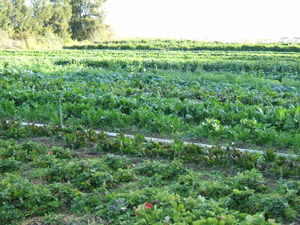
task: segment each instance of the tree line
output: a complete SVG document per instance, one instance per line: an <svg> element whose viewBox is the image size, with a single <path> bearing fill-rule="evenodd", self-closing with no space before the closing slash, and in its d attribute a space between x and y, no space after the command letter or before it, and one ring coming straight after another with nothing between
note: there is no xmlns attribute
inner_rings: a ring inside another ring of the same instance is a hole
<svg viewBox="0 0 300 225"><path fill-rule="evenodd" d="M94 39L100 36L110 28L103 23L104 15L102 8L102 6L105 0L0 0L0 29L6 32L11 37L17 39L25 39L33 35L46 36L50 34L53 34L65 40L72 38L74 40L83 41L81 40Z"/></svg>

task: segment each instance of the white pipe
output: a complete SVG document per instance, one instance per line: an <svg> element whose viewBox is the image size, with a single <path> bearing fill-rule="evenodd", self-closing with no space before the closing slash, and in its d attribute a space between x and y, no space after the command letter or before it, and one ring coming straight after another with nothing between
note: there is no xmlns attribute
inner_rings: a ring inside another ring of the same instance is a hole
<svg viewBox="0 0 300 225"><path fill-rule="evenodd" d="M162 143L171 144L175 142L174 140L157 138L149 137L145 137L146 142L147 141L150 141ZM182 143L185 145L194 145L210 149L217 146L202 143L198 143L185 141ZM242 153L247 152L253 153L264 154L264 152L259 150L249 149L239 148L235 148L235 150L242 152ZM39 124L33 123L21 122L20 124L23 126L30 126L45 127L48 125L44 124ZM299 156L300 155L281 153L275 153L276 155L288 158L298 158ZM104 132L107 136L115 138L116 137L121 133L105 132L104 130ZM132 139L136 138L132 135L124 134L124 136L128 138ZM95 130L93 131L98 134L102 132L101 131ZM221 149L226 150L226 147L222 146L220 146ZM83 130L86 132L88 132L88 130ZM9 123L9 121L5 121L8 123Z"/></svg>

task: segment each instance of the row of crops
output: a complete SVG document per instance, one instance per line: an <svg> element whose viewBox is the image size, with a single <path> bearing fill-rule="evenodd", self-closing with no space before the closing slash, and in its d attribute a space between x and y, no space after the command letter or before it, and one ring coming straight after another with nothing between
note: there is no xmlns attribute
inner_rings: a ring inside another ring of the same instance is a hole
<svg viewBox="0 0 300 225"><path fill-rule="evenodd" d="M111 131L143 134L216 143L228 143L243 147L272 148L289 152L298 152L300 148L300 129L299 58L294 54L288 54L280 61L286 68L286 72L270 68L277 68L282 55L267 53L254 53L261 60L246 60L242 62L248 65L249 73L238 67L239 61L226 59L231 53L223 53L217 56L220 60L224 56L224 69L212 59L214 52L206 52L207 60L200 53L190 52L132 52L121 51L68 51L29 52L1 51L0 56L1 66L0 114L1 118L59 124L58 101L61 97L64 124L70 126L80 126ZM216 70L209 71L184 69L184 65L192 67L191 61L179 59L185 55L192 55L195 64L210 61L219 66ZM165 61L155 61L154 54L165 56ZM260 64L262 69L250 66L256 63ZM247 52L245 57L252 58L251 53ZM229 67L227 63L234 65Z"/></svg>
<svg viewBox="0 0 300 225"><path fill-rule="evenodd" d="M287 52L300 52L300 43L258 43L254 44L248 43L233 43L211 42L205 42L190 40L145 40L134 39L130 40L104 41L96 44L86 45L76 45L65 47L68 49L106 49L139 50L200 50L223 51L264 51Z"/></svg>
<svg viewBox="0 0 300 225"><path fill-rule="evenodd" d="M249 153L241 153L232 149L225 151L218 148L206 149L191 145L183 146L180 142L170 145L144 142L142 135L133 140L120 136L112 140L104 134L97 134L91 131L87 133L80 129L63 129L56 127L37 127L31 126L23 127L16 123L1 123L0 128L0 169L1 173L0 220L1 224L129 224L190 224L197 225L210 224L215 225L220 224L229 225L240 224L244 225L290 223L297 220L300 203L300 184L299 180L300 166L300 159L288 159L276 156L271 150L262 155L253 155Z"/></svg>
<svg viewBox="0 0 300 225"><path fill-rule="evenodd" d="M20 64L21 62L30 60L36 67L40 67L42 58L43 64L54 64L58 66L64 66L74 64L88 67L101 68L105 68L109 70L120 70L130 72L144 72L148 71L155 72L164 71L197 72L216 72L221 73L225 72L236 73L245 73L276 80L291 79L299 80L300 62L298 53L251 52L243 52L223 51L219 52L209 51L134 51L119 51L115 50L93 51L63 50L65 51L56 51L40 52L36 51L26 52L2 51L0 56L5 66ZM33 64L31 69L35 70Z"/></svg>
<svg viewBox="0 0 300 225"><path fill-rule="evenodd" d="M203 43L188 41L130 41L101 43L102 47L93 46L94 50L0 51L0 224L45 225L154 224L222 225L299 224L300 207L300 156L293 158L278 156L277 152L299 155L300 151L300 53L296 44L226 45L218 43ZM176 139L171 145L145 141L144 136ZM216 145L210 149L193 145L183 145L186 140ZM20 126L21 121L50 124L44 127ZM91 129L121 133L117 138L109 138L104 132L96 133ZM236 151L237 147L262 150L263 154ZM134 139L128 139L122 133L136 135ZM59 127L62 122L65 128Z"/></svg>

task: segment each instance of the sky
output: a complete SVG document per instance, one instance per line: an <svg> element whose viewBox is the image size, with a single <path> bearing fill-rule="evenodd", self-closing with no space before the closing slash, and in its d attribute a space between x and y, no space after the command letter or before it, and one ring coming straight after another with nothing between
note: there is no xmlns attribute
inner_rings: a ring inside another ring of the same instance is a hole
<svg viewBox="0 0 300 225"><path fill-rule="evenodd" d="M151 38L174 38L185 39L208 40L231 41L251 41L267 39L277 39L281 37L300 37L300 0L107 0L104 6L106 11L106 18L105 22L112 27L117 37L124 38L146 37Z"/></svg>

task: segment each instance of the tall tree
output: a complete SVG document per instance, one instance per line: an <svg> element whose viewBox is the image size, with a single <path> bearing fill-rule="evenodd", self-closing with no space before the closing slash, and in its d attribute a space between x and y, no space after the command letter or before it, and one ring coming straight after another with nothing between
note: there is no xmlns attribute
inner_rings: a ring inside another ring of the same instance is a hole
<svg viewBox="0 0 300 225"><path fill-rule="evenodd" d="M102 28L103 28L102 23L103 25L103 12L101 8L105 0L71 0L72 12L72 16L70 24L71 29L72 33L72 38L78 40L83 40L88 39L95 35L95 33L100 33Z"/></svg>
<svg viewBox="0 0 300 225"><path fill-rule="evenodd" d="M32 9L28 6L26 5L24 0L1 0L0 3L0 28L4 30L10 34L12 36L19 38L23 38L31 34L33 29L33 22L31 14L32 14Z"/></svg>
<svg viewBox="0 0 300 225"><path fill-rule="evenodd" d="M98 39L108 34L108 26L102 23L104 14L101 8L105 0L25 0L0 0L0 29L6 31L11 37L25 39L29 37L37 35L38 36L50 37L49 35L53 34L64 39L72 38L77 40Z"/></svg>
<svg viewBox="0 0 300 225"><path fill-rule="evenodd" d="M9 34L13 34L14 30L13 26L11 22L11 18L12 18L14 13L14 9L13 4L11 0L1 0L0 3L0 29L4 30L5 31Z"/></svg>
<svg viewBox="0 0 300 225"><path fill-rule="evenodd" d="M40 35L46 35L50 33L50 32L55 34L60 37L66 39L70 37L69 30L69 24L72 14L72 9L70 4L70 0L32 0L32 6L34 10L33 15L35 19L35 31Z"/></svg>
<svg viewBox="0 0 300 225"><path fill-rule="evenodd" d="M59 36L65 39L70 38L70 31L69 33L70 28L69 26L72 14L72 8L70 2L70 0L52 0L53 8L52 16L50 20L50 22L53 32Z"/></svg>
<svg viewBox="0 0 300 225"><path fill-rule="evenodd" d="M31 2L33 10L34 26L34 31L39 35L43 35L49 33L47 32L52 32L52 29L50 21L53 15L53 7L50 1L51 0L32 0Z"/></svg>
<svg viewBox="0 0 300 225"><path fill-rule="evenodd" d="M13 4L13 14L10 20L14 30L14 36L18 38L25 38L31 34L32 34L33 30L33 24L32 12L32 8L31 8L25 4L25 0L11 0Z"/></svg>

